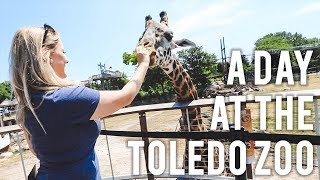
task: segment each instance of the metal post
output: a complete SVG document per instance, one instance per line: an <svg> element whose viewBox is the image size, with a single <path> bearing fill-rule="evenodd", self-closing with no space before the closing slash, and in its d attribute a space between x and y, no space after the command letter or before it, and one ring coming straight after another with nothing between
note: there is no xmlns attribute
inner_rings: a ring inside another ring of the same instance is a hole
<svg viewBox="0 0 320 180"><path fill-rule="evenodd" d="M240 167L240 149L238 146L235 150L235 168L239 169ZM234 140L242 140L240 141L244 142L243 140L243 136L244 130L245 129L241 128L240 133L234 133L235 137L234 136ZM247 173L246 171L241 175L235 175L235 180L247 180ZM232 130L235 131L235 129Z"/></svg>
<svg viewBox="0 0 320 180"><path fill-rule="evenodd" d="M222 41L220 38L220 42L221 54L221 59L223 67L222 73L223 75L223 81L225 84L226 81L224 73L225 73L225 68L224 59L223 50Z"/></svg>
<svg viewBox="0 0 320 180"><path fill-rule="evenodd" d="M184 158L182 167L183 167L186 174L188 174L189 173L189 159L185 157L188 156L189 149L188 146L189 148L189 143L190 139L188 138L186 138L185 141L186 144L184 154ZM191 128L189 118L189 112L187 107L185 112L186 114L186 119L188 128L188 132L191 132ZM177 178L182 180L186 178ZM188 168L186 168L187 166Z"/></svg>
<svg viewBox="0 0 320 180"><path fill-rule="evenodd" d="M1 114L0 125L0 127L4 127L4 114Z"/></svg>
<svg viewBox="0 0 320 180"><path fill-rule="evenodd" d="M250 163L248 165L247 163L246 166L246 171L247 175L246 173L248 179L253 179L252 166ZM244 123L241 119L241 124L244 128L245 130L250 131L251 131L250 125L249 127L244 124L245 122ZM241 112L246 111L246 103L241 103ZM247 162L248 163L248 155L247 153ZM251 119L251 113L250 115L250 121ZM252 123L252 121L249 122ZM242 117L242 112L241 115ZM246 151L248 152L248 150Z"/></svg>
<svg viewBox="0 0 320 180"><path fill-rule="evenodd" d="M222 40L220 38L221 53L222 60L223 64L223 73L222 71L223 75L223 80L226 84L227 80L227 68L228 70L227 64L225 51L225 47L224 36Z"/></svg>
<svg viewBox="0 0 320 180"><path fill-rule="evenodd" d="M144 142L144 153L146 166L147 172L148 180L154 180L154 175L150 173L148 164L148 153L149 139L146 137L142 137L142 139ZM141 132L147 132L147 129L146 116L145 112L139 112L139 116Z"/></svg>
<svg viewBox="0 0 320 180"><path fill-rule="evenodd" d="M188 108L186 108L186 112L187 122L188 128L188 132L191 132L191 128L189 119L189 115Z"/></svg>
<svg viewBox="0 0 320 180"><path fill-rule="evenodd" d="M112 178L114 180L114 174L113 167L112 163L111 154L109 143L108 137L106 134L107 150L108 148L109 161L111 170ZM103 118L104 129L106 130L105 118L104 120Z"/></svg>
<svg viewBox="0 0 320 180"><path fill-rule="evenodd" d="M320 133L319 130L319 118L318 103L318 99L314 99L314 107L315 115L316 131L316 135L320 136L319 135ZM320 179L320 146L317 146L317 152L318 168L318 176Z"/></svg>
<svg viewBox="0 0 320 180"><path fill-rule="evenodd" d="M24 163L22 151L20 137L19 138L19 134L17 131L16 135L17 133L17 142L19 147L19 151L20 155L23 168L25 179L27 180L27 177Z"/></svg>
<svg viewBox="0 0 320 180"><path fill-rule="evenodd" d="M247 178L249 179L253 179L253 175L252 166L251 164L246 164Z"/></svg>

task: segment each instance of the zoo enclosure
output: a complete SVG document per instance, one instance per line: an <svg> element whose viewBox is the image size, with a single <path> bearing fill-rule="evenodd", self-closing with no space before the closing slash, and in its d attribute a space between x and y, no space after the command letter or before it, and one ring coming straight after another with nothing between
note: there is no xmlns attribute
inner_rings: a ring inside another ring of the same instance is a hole
<svg viewBox="0 0 320 180"><path fill-rule="evenodd" d="M146 167L148 167L147 161L148 153L147 147L149 143L149 137L156 138L172 138L195 139L233 139L234 136L238 137L241 136L243 141L252 140L269 140L273 142L283 140L287 140L288 142L297 144L300 141L306 139L310 141L313 145L319 145L320 145L319 136L319 124L318 99L320 99L320 90L307 90L303 91L281 92L276 93L264 94L262 95L269 95L272 97L272 101L275 101L275 96L280 95L285 99L288 95L293 96L295 101L299 95L312 95L314 100L315 121L316 127L316 132L317 136L299 135L275 134L251 133L247 133L239 131L229 132L160 132L148 132L147 128L145 112L160 111L176 109L183 109L201 107L212 107L214 104L214 99L205 99L197 100L190 102L181 103L177 102L173 103L168 103L151 105L139 106L122 109L118 111L109 117L124 115L129 114L138 113L140 121L141 132L117 131L112 131L102 130L100 134L107 135L119 136L136 137L141 137L145 143L144 148ZM247 95L246 103L258 103L255 100L254 95ZM213 176L183 176L187 178L192 178L199 179L211 177ZM317 150L318 160L318 169L320 166L320 150L319 146ZM154 176L149 173L143 177L148 177L148 179L154 179ZM226 96L225 100L226 106L234 103L229 101ZM246 179L245 175L235 176L236 179ZM157 176L160 177L166 177L169 175L165 174L164 176ZM130 177L134 179L134 176Z"/></svg>
<svg viewBox="0 0 320 180"><path fill-rule="evenodd" d="M198 107L212 107L214 104L214 99L203 99L190 102L182 103L169 103L149 105L131 107L122 109L107 117L119 116L128 114L139 113L141 132L119 131L115 131L101 130L102 135L124 136L137 137L142 137L145 143L145 147L149 142L149 137L158 138L190 138L201 139L205 138L220 139L231 139L231 133L223 132L224 133L216 132L148 132L145 112L160 111L176 109L184 109ZM316 90L295 91L287 92L283 92L267 94L262 95L272 95L272 101L275 101L275 95L282 95L284 99L287 95L293 95L295 100L300 95L312 95L314 99L315 122L316 132L317 136L297 135L268 134L268 135L260 133L244 133L240 131L241 135L243 135L243 140L266 140L267 137L270 141L270 135L274 135L272 141L283 139L287 139L289 142L294 143L300 139L298 138L306 138L314 145L320 145L319 138L319 122L318 99L320 99L320 89ZM129 176L107 177L103 179L111 179L116 178L127 179L131 178L138 179L144 178L153 179L159 177L163 178L168 177L174 178L177 176L171 176L167 174L164 174L160 176L154 176L149 173L148 174L137 176ZM0 129L0 135L8 133L22 131L16 124L12 126L2 127ZM22 152L19 139L18 138L19 150L25 178L27 179L27 174L25 170ZM184 178L198 179L209 178L214 178L211 176L190 176L186 175ZM254 95L246 95L247 99L246 103L256 103L254 99ZM320 166L320 148L318 146L317 150L318 166L318 173ZM225 98L226 106L234 103L230 102L227 97ZM145 157L148 157L148 152L146 148L144 149ZM215 177L215 179L225 179L222 177ZM236 177L236 179L241 179L242 177ZM16 137L19 138L18 132Z"/></svg>

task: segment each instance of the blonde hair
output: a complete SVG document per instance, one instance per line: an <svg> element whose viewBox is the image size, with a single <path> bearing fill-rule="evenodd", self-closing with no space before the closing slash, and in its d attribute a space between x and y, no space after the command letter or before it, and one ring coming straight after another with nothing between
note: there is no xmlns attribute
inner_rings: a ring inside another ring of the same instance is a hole
<svg viewBox="0 0 320 180"><path fill-rule="evenodd" d="M16 119L17 123L18 124L26 129L24 125L26 111L30 110L46 134L45 129L37 116L35 112L35 107L32 106L31 99L32 94L37 91L41 91L48 92L62 87L76 85L75 83L61 78L56 75L50 64L50 52L55 49L56 46L60 40L58 33L48 31L45 42L43 42L45 31L45 29L40 27L25 27L16 32L12 41L10 56L10 72L12 88L18 103Z"/></svg>

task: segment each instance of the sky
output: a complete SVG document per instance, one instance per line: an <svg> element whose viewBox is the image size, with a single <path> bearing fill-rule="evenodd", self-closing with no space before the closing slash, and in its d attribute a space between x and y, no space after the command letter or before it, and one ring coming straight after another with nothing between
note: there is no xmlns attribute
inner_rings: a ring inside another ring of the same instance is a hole
<svg viewBox="0 0 320 180"><path fill-rule="evenodd" d="M244 0L166 0L159 1L153 0L138 1L120 0L94 0L90 1L72 0L61 0L49 1L31 0L27 1L15 0L2 0L0 6L0 83L9 79L9 53L12 39L16 31L20 28L28 26L38 26L42 27L45 22L50 25L60 34L69 62L66 69L69 78L77 81L86 80L92 75L99 73L98 65L100 62L113 70L118 70L130 76L134 73L134 67L123 64L122 56L123 52L132 52L139 38L144 30L145 16L150 15L156 20L160 20L159 13L164 10L168 13L170 27L174 34L174 39L186 38L203 47L205 51L216 54L217 58L221 58L220 45L220 39L225 38L226 53L229 57L231 49L241 49L244 54L252 54L256 40L270 33L285 31L293 33L297 32L308 38L316 37L320 38L320 1L310 0L299 1L295 0L285 0L281 1L273 0L264 1Z"/></svg>

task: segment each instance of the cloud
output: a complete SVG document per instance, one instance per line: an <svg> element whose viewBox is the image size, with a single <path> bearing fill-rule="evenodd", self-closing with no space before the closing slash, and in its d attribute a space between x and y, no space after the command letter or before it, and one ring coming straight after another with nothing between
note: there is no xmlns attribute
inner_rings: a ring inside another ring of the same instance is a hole
<svg viewBox="0 0 320 180"><path fill-rule="evenodd" d="M249 10L241 10L240 6L243 5L243 1L231 1L227 0L227 1L218 2L210 4L192 11L192 13L179 19L175 20L175 23L171 26L175 33L176 34L183 34L187 32L190 33L194 31L198 31L206 28L219 27L235 23L242 18L253 14L253 12ZM198 6L194 3L194 9Z"/></svg>
<svg viewBox="0 0 320 180"><path fill-rule="evenodd" d="M299 16L312 13L319 11L320 11L320 2L315 2L307 4L293 14L295 16Z"/></svg>

